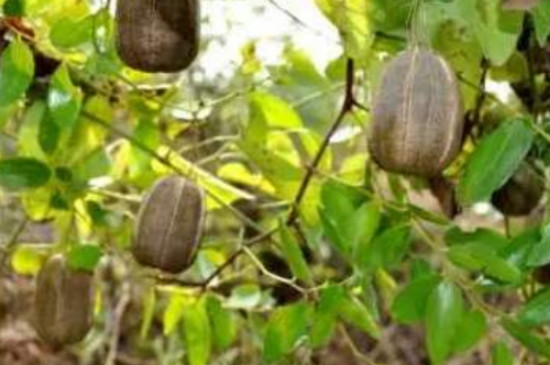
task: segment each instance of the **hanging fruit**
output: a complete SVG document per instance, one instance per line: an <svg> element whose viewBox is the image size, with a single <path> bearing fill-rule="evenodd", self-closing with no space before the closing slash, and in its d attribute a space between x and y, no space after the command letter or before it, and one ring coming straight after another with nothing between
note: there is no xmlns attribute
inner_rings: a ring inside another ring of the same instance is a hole
<svg viewBox="0 0 550 365"><path fill-rule="evenodd" d="M155 184L142 205L136 225L136 235L132 250L133 255L139 263L173 273L181 272L191 265L195 257L199 244L205 213L204 194L202 189L187 179L177 176L170 176L160 180Z"/></svg>
<svg viewBox="0 0 550 365"><path fill-rule="evenodd" d="M119 55L124 63L135 69L147 72L175 72L182 71L190 65L198 54L200 33L200 11L199 0L118 0L116 14L117 36L117 47Z"/></svg>
<svg viewBox="0 0 550 365"><path fill-rule="evenodd" d="M383 169L393 172L429 177L437 175L450 164L460 150L464 125L463 107L457 79L449 64L441 57L429 50L419 47L414 47L398 55L387 67L383 75L381 85L375 97L368 142L369 149L372 157Z"/></svg>
<svg viewBox="0 0 550 365"><path fill-rule="evenodd" d="M42 339L46 342L55 347L78 342L84 338L92 326L93 312L93 277L92 273L74 270L68 266L67 262L62 255L55 255L48 259L42 267L37 278L34 302L35 316L35 328Z"/></svg>

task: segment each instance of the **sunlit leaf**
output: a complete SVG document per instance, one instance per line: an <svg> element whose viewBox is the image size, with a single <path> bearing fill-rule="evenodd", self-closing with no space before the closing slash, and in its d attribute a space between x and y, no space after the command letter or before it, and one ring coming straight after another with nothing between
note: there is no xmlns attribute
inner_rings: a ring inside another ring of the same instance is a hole
<svg viewBox="0 0 550 365"><path fill-rule="evenodd" d="M3 90L0 94L0 107L5 107L21 98L27 90L32 80L34 73L34 62L32 52L28 46L23 41L15 40L3 51L0 60L0 90Z"/></svg>
<svg viewBox="0 0 550 365"><path fill-rule="evenodd" d="M174 151L166 147L162 146L156 151L160 156L164 156L174 166L183 174L195 180L202 187L207 191L207 207L210 209L216 209L221 207L221 204L230 204L236 200L241 199L253 199L252 195L229 184L220 179L203 169L182 157ZM153 164L154 169L167 173L173 173L172 169L155 160Z"/></svg>
<svg viewBox="0 0 550 365"><path fill-rule="evenodd" d="M152 322L154 318L156 302L156 294L154 285L151 285L147 290L146 294L143 297L143 313L140 331L140 339L145 340L149 331L151 327Z"/></svg>
<svg viewBox="0 0 550 365"><path fill-rule="evenodd" d="M344 42L344 46L349 57L354 58L360 61L366 56L368 50L374 39L374 34L371 32L369 0L316 0L317 4L322 11L333 23L337 27Z"/></svg>
<svg viewBox="0 0 550 365"><path fill-rule="evenodd" d="M206 308L205 299L203 298L185 307L183 314L183 330L188 361L190 365L204 365L208 364L212 344L210 324Z"/></svg>
<svg viewBox="0 0 550 365"><path fill-rule="evenodd" d="M21 275L36 275L41 268L42 264L49 255L52 248L45 245L36 245L18 244L11 256L10 259L11 268L17 273Z"/></svg>

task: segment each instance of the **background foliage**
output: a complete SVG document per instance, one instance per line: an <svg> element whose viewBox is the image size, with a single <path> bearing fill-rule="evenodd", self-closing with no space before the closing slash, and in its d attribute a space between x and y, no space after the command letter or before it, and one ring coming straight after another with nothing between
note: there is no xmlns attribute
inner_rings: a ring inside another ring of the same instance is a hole
<svg viewBox="0 0 550 365"><path fill-rule="evenodd" d="M444 178L457 186L452 208L462 207L462 215L449 218L438 205L425 180L382 172L368 157L365 144L371 100L385 63L409 45L412 0L316 0L317 7L339 32L342 54L320 70L307 52L288 41L276 63L263 63L255 51L262 40L241 44L241 59L234 72L212 81L199 64L180 75L147 75L124 67L114 52L112 4L72 0L3 0L0 24L0 183L5 210L13 213L4 222L2 307L4 327L12 326L16 318L9 282L29 283L47 256L62 251L74 268L97 271L96 325L83 344L65 350L75 356L73 363L142 364L329 364L331 349L345 348L336 363L385 364L446 363L452 361L500 365L545 363L550 357L548 334L550 291L533 277L550 264L550 236L545 205L526 218L505 220L486 203L523 163L530 163L547 185L550 93L550 2L545 0L521 10L504 10L500 0L426 0L420 3L416 38L446 57L459 77L466 113L467 133L460 157L445 171ZM208 223L195 265L182 275L170 276L137 266L128 253L137 209L144 193L158 177L175 173L194 179L208 192ZM391 344L417 339L407 352ZM443 201L454 194L448 189L435 194ZM217 40L204 37L203 52ZM308 24L292 17L303 29ZM211 22L205 13L203 26Z"/></svg>

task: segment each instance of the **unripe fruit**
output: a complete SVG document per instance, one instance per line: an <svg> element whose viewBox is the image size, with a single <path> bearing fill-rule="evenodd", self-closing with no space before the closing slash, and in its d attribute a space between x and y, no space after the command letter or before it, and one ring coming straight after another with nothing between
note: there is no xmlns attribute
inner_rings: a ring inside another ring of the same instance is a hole
<svg viewBox="0 0 550 365"><path fill-rule="evenodd" d="M154 186L142 205L136 225L136 235L132 250L133 255L139 263L173 273L178 273L189 267L193 261L198 248L205 214L204 193L202 189L187 179L177 176L171 176L159 180Z"/></svg>
<svg viewBox="0 0 550 365"><path fill-rule="evenodd" d="M130 67L147 72L178 72L188 67L198 54L200 33L200 13L199 0L118 0L116 14L117 36L117 47L120 58Z"/></svg>
<svg viewBox="0 0 550 365"><path fill-rule="evenodd" d="M393 172L430 177L439 173L455 158L460 149L464 125L463 108L458 84L454 72L443 58L426 49L415 47L400 54L388 65L383 75L380 87L374 101L372 116L373 120L370 128L368 145L372 158L384 169Z"/></svg>
<svg viewBox="0 0 550 365"><path fill-rule="evenodd" d="M34 302L35 316L35 328L42 339L51 345L57 347L78 342L84 338L92 326L93 312L93 276L90 272L72 270L62 255L55 255L48 259L42 267L37 278Z"/></svg>
<svg viewBox="0 0 550 365"><path fill-rule="evenodd" d="M544 185L542 181L537 175L535 171L527 164L523 163L513 176L507 181L505 185L498 190L492 195L491 202L499 211L506 215L513 216L521 216L528 215L538 204L544 192Z"/></svg>

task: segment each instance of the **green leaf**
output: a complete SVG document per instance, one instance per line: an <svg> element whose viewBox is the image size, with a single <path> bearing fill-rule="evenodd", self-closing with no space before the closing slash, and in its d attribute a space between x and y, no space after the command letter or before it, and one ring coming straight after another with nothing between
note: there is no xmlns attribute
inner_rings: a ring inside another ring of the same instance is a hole
<svg viewBox="0 0 550 365"><path fill-rule="evenodd" d="M469 244L453 246L450 248L447 254L451 262L456 265L470 271L478 271L490 277L506 283L519 283L521 279L521 272L515 265L498 256L495 248L480 242L469 243Z"/></svg>
<svg viewBox="0 0 550 365"><path fill-rule="evenodd" d="M5 0L5 2L3 5L2 10L6 16L20 17L25 16L25 1L23 0Z"/></svg>
<svg viewBox="0 0 550 365"><path fill-rule="evenodd" d="M211 329L206 308L206 300L202 299L192 304L186 306L183 312L183 330L186 348L186 352L189 365L204 365L208 364L212 346L211 341Z"/></svg>
<svg viewBox="0 0 550 365"><path fill-rule="evenodd" d="M512 239L509 244L498 251L499 256L503 258L510 263L524 271L528 270L529 257L531 254L533 247L541 242L541 236L540 229L536 228L525 231Z"/></svg>
<svg viewBox="0 0 550 365"><path fill-rule="evenodd" d="M250 200L254 198L251 194L243 190L237 188L220 179L186 159L182 157L175 151L162 145L156 152L161 156L165 156L168 161L184 175L193 177L198 185L202 186L206 191L206 201L208 210L220 208L224 204L228 205L239 199ZM156 160L153 163L153 169L163 173L173 173L173 171Z"/></svg>
<svg viewBox="0 0 550 365"><path fill-rule="evenodd" d="M111 169L112 162L105 148L99 148L90 153L79 161L74 166L74 172L75 180L85 185L90 179L108 175Z"/></svg>
<svg viewBox="0 0 550 365"><path fill-rule="evenodd" d="M43 163L37 160L29 158L13 158L9 159L0 160L0 186L9 189L17 190L22 189L33 189L45 185L49 181L51 174L51 169Z"/></svg>
<svg viewBox="0 0 550 365"><path fill-rule="evenodd" d="M532 13L537 39L541 47L544 47L547 43L547 39L550 34L550 2L542 0L535 9L533 9Z"/></svg>
<svg viewBox="0 0 550 365"><path fill-rule="evenodd" d="M476 37L486 57L491 60L493 64L499 66L505 63L514 51L521 28L522 22L522 15L514 12L502 12L501 7L500 0L463 0L455 2L460 18L468 24L469 29Z"/></svg>
<svg viewBox="0 0 550 365"><path fill-rule="evenodd" d="M489 256L487 260L483 273L488 276L504 283L515 284L520 284L522 277L522 272L514 264L507 261L499 257L495 256Z"/></svg>
<svg viewBox="0 0 550 365"><path fill-rule="evenodd" d="M452 283L447 281L443 281L435 288L429 298L426 313L426 332L428 353L431 359L434 364L442 364L452 352L452 342L459 328L463 318L464 307L462 295L459 289Z"/></svg>
<svg viewBox="0 0 550 365"><path fill-rule="evenodd" d="M306 331L309 320L310 309L306 303L302 302L277 308L270 317L265 329L262 358L267 363L274 363L280 361L287 354L291 352L299 339L306 334Z"/></svg>
<svg viewBox="0 0 550 365"><path fill-rule="evenodd" d="M140 119L134 131L134 138L140 141L145 146L152 150L158 148L160 141L160 135L159 128L151 118L145 117ZM129 174L131 179L138 179L141 177L150 178L150 165L153 158L152 156L136 146L132 146L132 150L129 165Z"/></svg>
<svg viewBox="0 0 550 365"><path fill-rule="evenodd" d="M354 297L347 297L342 299L338 311L340 317L345 321L352 325L357 327L376 339L380 337L381 332L377 324L369 310L360 300Z"/></svg>
<svg viewBox="0 0 550 365"><path fill-rule="evenodd" d="M428 276L421 277L411 282L400 291L393 302L391 309L392 316L399 322L404 323L412 323L421 320L425 318L428 300L433 290L439 282L440 278L430 275Z"/></svg>
<svg viewBox="0 0 550 365"><path fill-rule="evenodd" d="M294 235L286 226L285 221L280 221L279 228L281 239L281 248L286 260L289 264L291 270L295 277L307 284L313 284L313 279L308 264L305 259L302 251Z"/></svg>
<svg viewBox="0 0 550 365"><path fill-rule="evenodd" d="M18 154L21 156L36 158L43 161L46 157L39 143L39 130L41 122L46 113L46 104L42 100L38 100L28 107L25 114L18 132Z"/></svg>
<svg viewBox="0 0 550 365"><path fill-rule="evenodd" d="M329 179L322 187L321 192L321 205L320 214L324 232L330 240L342 254L349 258L359 246L366 248L373 233L368 230L375 230L378 226L376 223L377 217L370 217L368 216L376 207L370 204L362 207L365 203L365 197L354 187L337 182ZM358 230L364 230L364 236L362 236ZM372 222L368 221L372 218Z"/></svg>
<svg viewBox="0 0 550 365"><path fill-rule="evenodd" d="M2 53L0 60L0 90L3 90L0 94L0 107L5 107L11 104L21 98L27 90L32 80L34 73L34 61L32 52L28 46L23 42L15 39Z"/></svg>
<svg viewBox="0 0 550 365"><path fill-rule="evenodd" d="M323 135L335 116L337 103L339 101L340 89L335 87L334 83L319 72L308 54L304 51L288 47L283 54L283 61L280 67L270 68L270 75L275 79L280 81L275 83L274 87L278 96L284 98L287 102L292 103L300 114L305 126L319 134ZM310 95L320 95L312 99ZM340 82L341 78L337 80Z"/></svg>
<svg viewBox="0 0 550 365"><path fill-rule="evenodd" d="M250 96L251 108L255 111L253 112L261 113L266 124L266 127L284 129L299 129L303 127L301 118L291 105L284 100L272 94L262 91L255 91Z"/></svg>
<svg viewBox="0 0 550 365"><path fill-rule="evenodd" d="M317 348L326 345L332 336L337 323L338 310L345 295L343 287L335 284L331 284L324 288L320 292L320 299L315 311L313 323L310 335L310 340L312 348Z"/></svg>
<svg viewBox="0 0 550 365"><path fill-rule="evenodd" d="M460 201L464 204L472 204L476 202L488 200L493 192L504 185L517 169L531 147L534 135L527 122L520 119L512 119L504 122L492 133L484 138L477 147L467 162L464 174L458 186L458 194Z"/></svg>
<svg viewBox="0 0 550 365"><path fill-rule="evenodd" d="M354 252L356 263L361 264L364 252L368 252L372 240L379 228L381 219L381 208L378 203L372 201L363 204L356 210L350 220L351 224L349 228L354 235L352 235L352 249Z"/></svg>
<svg viewBox="0 0 550 365"><path fill-rule="evenodd" d="M94 16L93 15L80 19L75 19L71 17L65 17L55 22L50 32L50 39L53 45L62 49L68 49L76 47L92 40L94 28Z"/></svg>
<svg viewBox="0 0 550 365"><path fill-rule="evenodd" d="M11 267L17 274L24 275L36 275L39 271L44 261L51 254L51 248L45 245L18 244L11 255L10 260Z"/></svg>
<svg viewBox="0 0 550 365"><path fill-rule="evenodd" d="M70 267L76 270L80 270L93 271L99 262L102 256L102 252L99 246L93 245L76 245L69 251L67 257L68 263Z"/></svg>
<svg viewBox="0 0 550 365"><path fill-rule="evenodd" d="M530 327L539 326L550 323L550 311L547 309L550 308L550 287L546 287L535 294L526 302L517 315L518 321L523 324Z"/></svg>
<svg viewBox="0 0 550 365"><path fill-rule="evenodd" d="M499 342L493 346L491 351L492 357L492 365L514 365L514 355L511 351L507 345L502 342Z"/></svg>
<svg viewBox="0 0 550 365"><path fill-rule="evenodd" d="M526 260L525 264L530 267L537 267L545 265L550 263L550 224L541 229L542 232L540 241L532 245Z"/></svg>
<svg viewBox="0 0 550 365"><path fill-rule="evenodd" d="M391 270L401 263L404 258L408 253L411 242L411 231L409 226L405 225L399 225L390 228L375 237L371 244L360 255L362 269L368 272L381 268Z"/></svg>
<svg viewBox="0 0 550 365"><path fill-rule="evenodd" d="M369 0L314 0L322 11L333 23L339 31L344 44L345 51L349 58L354 58L359 62L363 60L374 40L374 33L370 31Z"/></svg>
<svg viewBox="0 0 550 365"><path fill-rule="evenodd" d="M39 130L38 140L41 148L43 152L49 155L53 154L57 148L59 142L60 136L60 128L53 120L50 113L46 112L44 116L41 119Z"/></svg>
<svg viewBox="0 0 550 365"><path fill-rule="evenodd" d="M186 309L188 299L182 295L178 293L171 293L168 304L164 311L163 318L163 332L165 336L172 334L183 317L183 314Z"/></svg>
<svg viewBox="0 0 550 365"><path fill-rule="evenodd" d="M550 359L550 343L549 343L538 336L531 333L528 328L508 318L502 318L501 323L502 327L514 338L520 343L528 349L534 353L544 357L547 359Z"/></svg>
<svg viewBox="0 0 550 365"><path fill-rule="evenodd" d="M141 325L140 332L140 338L142 341L146 340L149 331L155 314L156 300L156 290L155 285L150 285L147 289L146 293L143 297L143 312Z"/></svg>
<svg viewBox="0 0 550 365"><path fill-rule="evenodd" d="M466 232L457 227L453 227L445 233L445 240L448 245L452 246L456 245L475 244L481 246L485 246L493 250L497 250L506 247L508 244L508 239L503 235L493 230L481 228L479 228L472 232Z"/></svg>
<svg viewBox="0 0 550 365"><path fill-rule="evenodd" d="M212 331L212 337L214 345L217 349L224 350L231 346L235 339L237 334L237 324L236 319L232 312L224 308L220 300L217 297L210 295L207 300L207 311L210 319L210 323Z"/></svg>
<svg viewBox="0 0 550 365"><path fill-rule="evenodd" d="M50 114L53 120L59 127L63 131L72 131L80 111L82 100L82 93L72 82L67 65L62 64L56 71L52 77L48 93L47 102Z"/></svg>
<svg viewBox="0 0 550 365"><path fill-rule="evenodd" d="M454 353L462 353L467 351L478 343L487 331L487 323L484 314L479 311L473 310L464 314L463 318L458 328L454 338L452 347Z"/></svg>

